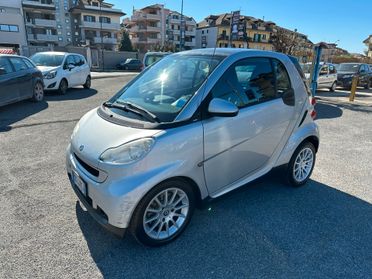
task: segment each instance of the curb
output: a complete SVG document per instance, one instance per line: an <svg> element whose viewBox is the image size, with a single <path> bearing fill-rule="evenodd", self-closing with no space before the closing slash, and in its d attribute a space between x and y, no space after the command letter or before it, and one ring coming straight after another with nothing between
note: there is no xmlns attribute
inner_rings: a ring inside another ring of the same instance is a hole
<svg viewBox="0 0 372 279"><path fill-rule="evenodd" d="M139 73L126 73L124 74L113 74L101 75L103 76L99 75L99 76L92 75L92 80L97 79L113 78L117 77L121 77L128 76L136 75Z"/></svg>

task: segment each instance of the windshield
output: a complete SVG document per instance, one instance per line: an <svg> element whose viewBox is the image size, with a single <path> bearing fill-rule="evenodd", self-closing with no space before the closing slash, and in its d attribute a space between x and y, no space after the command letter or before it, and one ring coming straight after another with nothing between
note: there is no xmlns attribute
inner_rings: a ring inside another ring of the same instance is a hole
<svg viewBox="0 0 372 279"><path fill-rule="evenodd" d="M59 66L62 64L64 57L64 55L53 54L49 54L37 53L31 57L31 60L38 66L47 66L54 67Z"/></svg>
<svg viewBox="0 0 372 279"><path fill-rule="evenodd" d="M140 75L133 83L123 89L109 102L113 104L123 104L128 103L133 104L153 114L161 122L172 122L185 105L201 86L204 81L224 57L214 56L172 55L164 58Z"/></svg>
<svg viewBox="0 0 372 279"><path fill-rule="evenodd" d="M160 60L166 55L168 54L153 54L151 55L147 55L144 62L144 65L147 67L152 64Z"/></svg>
<svg viewBox="0 0 372 279"><path fill-rule="evenodd" d="M360 65L358 64L340 64L339 68L338 70L342 72L351 72L355 73L358 72Z"/></svg>

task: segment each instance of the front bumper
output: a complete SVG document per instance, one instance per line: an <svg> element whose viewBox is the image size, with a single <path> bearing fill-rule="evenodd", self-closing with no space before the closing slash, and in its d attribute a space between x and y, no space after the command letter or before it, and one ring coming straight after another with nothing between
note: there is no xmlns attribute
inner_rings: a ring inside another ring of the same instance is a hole
<svg viewBox="0 0 372 279"><path fill-rule="evenodd" d="M77 188L74 184L73 182L70 174L68 174L71 185L73 189L79 200L87 210L88 212L93 218L97 222L107 230L116 235L120 237L124 237L126 230L125 228L119 228L112 225L108 223L108 220L106 215L100 210L94 209L89 201Z"/></svg>
<svg viewBox="0 0 372 279"><path fill-rule="evenodd" d="M44 78L43 80L44 82L44 86L45 84L44 89L47 90L57 90L59 86L59 82L58 78L48 79Z"/></svg>
<svg viewBox="0 0 372 279"><path fill-rule="evenodd" d="M345 88L351 87L352 81L352 79L350 78L348 79L343 79L337 80L337 86L339 86Z"/></svg>

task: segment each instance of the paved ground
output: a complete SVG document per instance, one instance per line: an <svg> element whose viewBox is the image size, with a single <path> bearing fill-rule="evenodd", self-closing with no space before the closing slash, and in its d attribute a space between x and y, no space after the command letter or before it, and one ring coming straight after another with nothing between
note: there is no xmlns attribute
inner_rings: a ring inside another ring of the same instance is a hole
<svg viewBox="0 0 372 279"><path fill-rule="evenodd" d="M318 93L319 98L317 107L322 137L316 165L311 182L305 187L294 189L282 183L278 173L273 173L214 202L209 210L197 210L189 227L177 241L165 247L153 249L142 247L129 236L123 240L114 237L95 224L89 215L80 209L65 173L64 152L75 123L84 113L98 105L123 85L131 77L125 76L112 79L95 79L91 90L78 89L70 90L66 96L48 95L45 103L39 104L24 102L0 108L0 265L0 278L264 278L366 278L372 275L372 167L372 150L371 107L364 105L347 105L337 100L336 95L325 98L325 92Z"/></svg>
<svg viewBox="0 0 372 279"><path fill-rule="evenodd" d="M130 76L132 77L138 74L134 71L113 71L111 72L91 72L92 79L112 78L119 77L123 77Z"/></svg>

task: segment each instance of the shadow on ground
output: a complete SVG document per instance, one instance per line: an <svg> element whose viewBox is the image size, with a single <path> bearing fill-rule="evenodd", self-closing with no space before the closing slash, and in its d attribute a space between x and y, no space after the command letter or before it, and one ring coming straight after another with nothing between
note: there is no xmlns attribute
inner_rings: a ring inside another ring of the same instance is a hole
<svg viewBox="0 0 372 279"><path fill-rule="evenodd" d="M295 189L279 183L277 174L270 174L259 181L250 184L214 202L209 210L196 210L190 225L181 237L165 247L149 248L137 244L129 234L123 239L119 239L107 232L94 222L92 218L77 205L76 210L77 218L93 259L105 278L256 278L260 277L279 278L319 278L340 276L344 278L364 278L372 273L371 257L372 245L372 207L369 203L339 191L329 186L312 180L304 187Z"/></svg>
<svg viewBox="0 0 372 279"><path fill-rule="evenodd" d="M342 116L343 112L337 105L318 101L315 107L316 113L317 111L317 115L316 119L326 119L337 118Z"/></svg>
<svg viewBox="0 0 372 279"><path fill-rule="evenodd" d="M49 101L57 101L72 100L76 100L88 98L96 94L97 94L98 91L94 89L75 88L72 88L68 89L66 94L64 95L59 94L57 91L46 91L46 100Z"/></svg>

